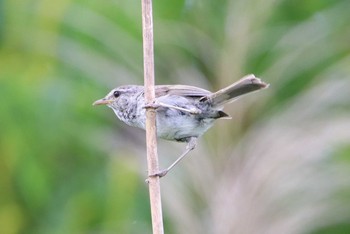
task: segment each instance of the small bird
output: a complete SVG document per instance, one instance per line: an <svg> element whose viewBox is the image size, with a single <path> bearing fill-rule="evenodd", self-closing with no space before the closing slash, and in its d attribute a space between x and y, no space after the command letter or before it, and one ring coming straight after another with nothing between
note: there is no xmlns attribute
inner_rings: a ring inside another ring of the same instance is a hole
<svg viewBox="0 0 350 234"><path fill-rule="evenodd" d="M262 89L266 88L270 85L263 82L252 74L250 74L229 86L214 93L207 90L192 86L182 85L155 85L155 103L145 103L144 86L134 85L127 85L118 87L110 91L105 97L94 102L93 105L106 105L111 108L119 119L128 125L140 128L145 130L146 116L146 108L150 107L156 109L156 119L157 137L169 140L187 143L185 152L173 163L167 168L151 176L156 176L163 177L182 159L196 146L197 138L204 134L214 123L216 119L231 118L223 111L224 105L236 100L239 96Z"/></svg>

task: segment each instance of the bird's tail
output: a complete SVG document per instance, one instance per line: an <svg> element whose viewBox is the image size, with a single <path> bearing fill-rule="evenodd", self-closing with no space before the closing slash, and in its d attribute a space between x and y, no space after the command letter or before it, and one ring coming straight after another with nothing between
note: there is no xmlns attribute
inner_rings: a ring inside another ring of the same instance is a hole
<svg viewBox="0 0 350 234"><path fill-rule="evenodd" d="M229 102L236 100L238 97L251 92L257 91L261 89L268 88L269 84L263 82L258 78L257 78L252 74L251 74L244 77L231 85L205 97L205 99L209 101L214 106L221 106Z"/></svg>

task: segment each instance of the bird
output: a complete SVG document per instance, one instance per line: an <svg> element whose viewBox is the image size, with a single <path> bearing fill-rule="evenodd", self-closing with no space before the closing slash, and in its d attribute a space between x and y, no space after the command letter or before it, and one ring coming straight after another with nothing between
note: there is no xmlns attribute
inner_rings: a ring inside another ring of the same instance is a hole
<svg viewBox="0 0 350 234"><path fill-rule="evenodd" d="M155 98L154 103L146 103L144 86L138 85L125 85L112 89L105 97L94 102L93 105L106 105L113 110L118 119L130 126L140 128L145 130L146 120L146 109L150 107L156 109L156 127L157 137L168 140L187 143L185 151L167 168L149 176L156 176L163 177L191 151L195 148L198 138L204 134L208 129L212 127L215 121L219 119L229 119L231 117L223 111L225 105L230 103L236 100L243 95L269 87L269 85L253 75L249 74L230 85L216 92L211 92L207 90L193 86L183 85L155 85Z"/></svg>

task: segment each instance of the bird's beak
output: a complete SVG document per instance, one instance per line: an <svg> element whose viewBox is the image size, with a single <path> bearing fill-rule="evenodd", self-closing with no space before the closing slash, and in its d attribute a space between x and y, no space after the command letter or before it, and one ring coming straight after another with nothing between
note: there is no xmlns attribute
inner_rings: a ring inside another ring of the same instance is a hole
<svg viewBox="0 0 350 234"><path fill-rule="evenodd" d="M103 98L101 99L100 99L96 101L91 105L95 105L93 106L97 105L105 105L109 104L113 102L113 100L105 99L107 98Z"/></svg>

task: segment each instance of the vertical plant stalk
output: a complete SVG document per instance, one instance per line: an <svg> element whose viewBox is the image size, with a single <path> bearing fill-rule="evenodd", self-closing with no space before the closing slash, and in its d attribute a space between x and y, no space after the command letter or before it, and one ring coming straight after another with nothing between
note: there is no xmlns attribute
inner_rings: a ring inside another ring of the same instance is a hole
<svg viewBox="0 0 350 234"><path fill-rule="evenodd" d="M153 37L153 27L152 4L152 0L142 0L142 17L143 39L144 70L145 99L147 104L153 103L155 98L154 77L154 60ZM156 112L154 108L147 108L146 113L146 136L147 152L148 174L154 174L159 171L159 167L157 151L156 124ZM152 176L148 178L150 200L153 234L164 234L161 202L160 183L160 178L157 176Z"/></svg>

